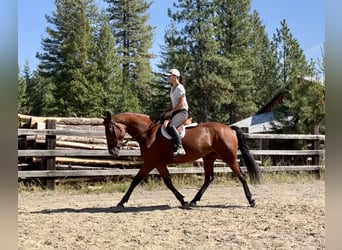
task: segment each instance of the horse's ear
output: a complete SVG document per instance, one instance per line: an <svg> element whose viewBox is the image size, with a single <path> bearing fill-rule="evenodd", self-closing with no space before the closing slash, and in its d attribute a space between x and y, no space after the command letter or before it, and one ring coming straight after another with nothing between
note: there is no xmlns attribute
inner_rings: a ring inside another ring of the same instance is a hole
<svg viewBox="0 0 342 250"><path fill-rule="evenodd" d="M112 117L111 113L108 111L106 111L104 116L103 117L104 120L106 121L110 121Z"/></svg>

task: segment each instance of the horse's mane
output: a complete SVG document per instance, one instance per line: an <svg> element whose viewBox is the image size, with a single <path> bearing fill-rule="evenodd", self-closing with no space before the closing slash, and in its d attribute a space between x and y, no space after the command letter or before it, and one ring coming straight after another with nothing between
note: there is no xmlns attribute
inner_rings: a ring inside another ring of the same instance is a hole
<svg viewBox="0 0 342 250"><path fill-rule="evenodd" d="M152 121L151 117L150 116L145 114L128 112L123 112L125 113L120 113L113 116L115 117L113 117L115 121L123 123L130 123L134 122L145 123L148 125L150 125Z"/></svg>
<svg viewBox="0 0 342 250"><path fill-rule="evenodd" d="M153 122L150 116L143 114L138 113L124 112L126 113L122 113L114 115L113 118L116 122L123 124L127 127L127 132L131 134L131 135L135 137L138 135L145 135L145 134L151 127L151 125ZM155 132L153 135L146 138L143 136L144 137L143 142L148 148L154 140L155 138Z"/></svg>

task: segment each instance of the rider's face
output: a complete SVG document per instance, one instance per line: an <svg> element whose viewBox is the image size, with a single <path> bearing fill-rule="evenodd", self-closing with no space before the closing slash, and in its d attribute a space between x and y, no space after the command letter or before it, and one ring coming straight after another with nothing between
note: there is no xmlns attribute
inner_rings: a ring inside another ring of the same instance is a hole
<svg viewBox="0 0 342 250"><path fill-rule="evenodd" d="M176 82L177 78L175 75L172 74L168 76L168 79L171 84L172 85L176 83L177 81Z"/></svg>

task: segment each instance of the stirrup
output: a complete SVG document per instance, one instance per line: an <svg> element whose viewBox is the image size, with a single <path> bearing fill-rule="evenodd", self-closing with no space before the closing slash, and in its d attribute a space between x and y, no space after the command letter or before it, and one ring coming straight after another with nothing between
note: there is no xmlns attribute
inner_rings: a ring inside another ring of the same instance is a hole
<svg viewBox="0 0 342 250"><path fill-rule="evenodd" d="M187 154L186 153L183 147L182 146L178 146L180 147L177 147L177 150L172 154L175 156L179 156Z"/></svg>

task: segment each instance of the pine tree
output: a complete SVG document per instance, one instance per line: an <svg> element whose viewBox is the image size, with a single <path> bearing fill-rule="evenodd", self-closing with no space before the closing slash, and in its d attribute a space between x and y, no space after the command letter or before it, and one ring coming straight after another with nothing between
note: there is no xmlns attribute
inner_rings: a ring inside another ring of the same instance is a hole
<svg viewBox="0 0 342 250"><path fill-rule="evenodd" d="M285 95L284 100L275 110L276 117L281 123L283 131L287 132L304 133L313 133L313 126L321 124L324 119L324 86L315 82L310 81L304 79L310 79L314 77L314 64L307 62L303 51L298 42L293 36L290 31L285 20L281 20L281 28L276 30L276 33L273 38L273 42L277 49L278 55L278 77L283 86Z"/></svg>
<svg viewBox="0 0 342 250"><path fill-rule="evenodd" d="M227 100L221 112L228 113L229 122L232 123L247 117L255 112L257 108L255 104L254 96L256 92L256 86L253 81L254 77L254 63L256 60L252 50L253 44L253 27L249 13L250 9L250 0L214 0L217 18L216 27L217 40L221 42L220 53L225 57L228 62L221 73L228 82L230 87L227 93Z"/></svg>
<svg viewBox="0 0 342 250"><path fill-rule="evenodd" d="M180 49L180 42L176 40L179 36L179 31L178 33L177 29L175 21L171 19L171 23L167 26L164 35L164 45L161 45L161 55L160 53L161 62L158 66L158 67L162 72L166 72L172 68L173 68L177 61L177 56L180 54L178 50ZM164 80L165 84L168 84L166 77Z"/></svg>
<svg viewBox="0 0 342 250"><path fill-rule="evenodd" d="M116 49L114 36L108 20L104 16L103 19L98 39L97 40L97 46L98 52L96 56L100 74L99 82L102 84L104 92L103 95L103 102L104 110L110 111L114 113L118 113L128 111L136 112L140 110L139 103L138 99L132 92L128 85L123 83L122 78L122 72L120 64L120 57Z"/></svg>
<svg viewBox="0 0 342 250"><path fill-rule="evenodd" d="M19 65L18 67L18 113L27 114L28 114L27 99L27 82L25 78L21 75L21 71Z"/></svg>
<svg viewBox="0 0 342 250"><path fill-rule="evenodd" d="M317 59L315 63L316 67L316 78L319 79L323 79L321 80L325 81L326 62L325 50L322 47L321 50L321 54L322 54L320 59Z"/></svg>
<svg viewBox="0 0 342 250"><path fill-rule="evenodd" d="M122 74L122 83L130 88L131 92L140 100L141 112L149 112L146 108L151 99L150 86L153 76L149 60L154 56L147 51L152 47L153 27L147 24L149 17L147 11L152 3L142 0L124 0L120 1L116 0L105 0L110 5L107 9L116 41L117 50L121 58Z"/></svg>
<svg viewBox="0 0 342 250"><path fill-rule="evenodd" d="M191 111L198 121L217 120L227 123L231 123L248 116L257 110L257 104L262 102L260 85L263 80L267 80L268 85L272 82L274 77L269 75L272 71L275 59L265 32L258 18L249 14L250 6L250 0L216 0L212 1L200 0L194 1L180 0L173 6L178 10L173 13L169 10L169 17L180 26L180 31L174 32L170 38L173 42L169 44L170 55L164 62L172 62L174 67L184 69L187 76L187 86ZM259 70L267 61L268 67L261 72ZM256 99L256 95L261 96Z"/></svg>
<svg viewBox="0 0 342 250"><path fill-rule="evenodd" d="M251 48L252 58L251 65L253 72L253 83L255 86L255 91L253 94L255 102L257 107L261 107L272 97L278 92L281 85L277 81L277 73L276 69L277 59L276 51L272 45L271 47L271 42L267 34L257 11L254 11L251 16L252 30L252 40L250 48Z"/></svg>
<svg viewBox="0 0 342 250"><path fill-rule="evenodd" d="M160 115L167 107L170 101L169 93L170 85L167 77L163 74L175 66L177 61L176 59L178 54L176 50L177 50L175 43L177 31L175 22L171 20L171 22L166 28L164 36L164 45L160 45L161 49L160 55L161 61L157 66L162 73L156 74L156 81L152 82L152 87L153 91L152 94L151 111L151 115L157 119L158 119Z"/></svg>
<svg viewBox="0 0 342 250"><path fill-rule="evenodd" d="M284 133L304 133L302 134L314 133L317 126L320 128L320 133L324 133L325 129L325 94L324 85L322 82L310 79L298 78L296 83L291 84L291 89L287 90L283 101L275 110L276 117L279 124L274 124L275 128Z"/></svg>
<svg viewBox="0 0 342 250"><path fill-rule="evenodd" d="M214 18L215 18L213 5L211 1L203 0L192 1L186 0L180 0L174 5L178 10L173 13L169 10L169 15L173 21L181 25L181 30L175 33L169 50L177 52L170 56L174 57L169 61L174 64L171 66L178 68L186 74L186 88L188 92L187 98L189 102L190 106L191 115L199 122L224 119L221 115L221 105L226 99L225 94L229 89L229 83L222 78L220 69L224 68L225 58L219 52L219 42L215 38Z"/></svg>
<svg viewBox="0 0 342 250"><path fill-rule="evenodd" d="M94 43L94 32L92 22L95 16L96 8L92 0L55 0L56 9L51 16L46 16L47 21L54 27L47 27L48 37L42 40L43 53L37 53L37 58L41 60L37 70L40 77L47 79L54 84L53 93L55 104L55 115L64 116L70 116L74 115L81 116L93 116L98 115L98 107L101 102L101 98L98 93L101 92L101 86L96 80L96 63L94 63L94 53L97 51Z"/></svg>
<svg viewBox="0 0 342 250"><path fill-rule="evenodd" d="M53 95L55 86L50 78L40 76L35 70L32 77L32 87L31 87L28 95L30 96L30 110L29 114L37 116L54 116L57 112L56 113L57 106L56 108L54 97Z"/></svg>
<svg viewBox="0 0 342 250"><path fill-rule="evenodd" d="M273 35L272 45L276 48L278 62L277 60L278 81L282 83L283 87L290 83L296 81L298 77L313 76L313 65L307 63L304 52L300 47L298 40L294 38L287 24L285 19L281 21L281 25L280 29L276 29L276 34Z"/></svg>

